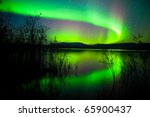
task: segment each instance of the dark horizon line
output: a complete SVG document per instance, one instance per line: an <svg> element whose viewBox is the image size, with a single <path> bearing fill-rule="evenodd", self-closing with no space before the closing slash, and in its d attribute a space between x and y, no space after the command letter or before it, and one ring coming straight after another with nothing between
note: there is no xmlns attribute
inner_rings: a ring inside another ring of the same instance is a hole
<svg viewBox="0 0 150 117"><path fill-rule="evenodd" d="M58 49L65 48L71 48L86 49L120 49L135 50L150 50L150 43L124 43L108 44L97 44L89 45L77 42L70 43L66 42L56 42L58 43L53 43L45 45L44 44L42 45L29 44L19 43L12 43L2 44L1 47L14 48L23 48L21 49L26 48L24 49L29 48L35 48L35 49L39 47L50 48Z"/></svg>
<svg viewBox="0 0 150 117"><path fill-rule="evenodd" d="M106 44L89 44L91 45L81 43L79 42L72 42L74 43L70 42L72 43L64 42L59 42L55 43L50 44L52 45L47 45L52 47L55 48L55 47L60 48L82 48L97 49L129 49L144 50L149 50L150 44L150 43L122 43Z"/></svg>

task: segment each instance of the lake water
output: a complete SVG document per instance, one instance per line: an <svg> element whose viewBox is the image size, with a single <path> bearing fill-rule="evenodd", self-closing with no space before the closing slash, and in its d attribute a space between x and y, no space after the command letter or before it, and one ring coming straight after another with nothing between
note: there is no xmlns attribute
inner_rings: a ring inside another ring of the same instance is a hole
<svg viewBox="0 0 150 117"><path fill-rule="evenodd" d="M1 99L150 99L149 93L150 89L150 53L147 51L134 51L112 50L95 50L69 49L65 49L55 50L45 48L41 49L23 49L8 50L2 53L1 62L1 84L0 88L1 94Z"/></svg>

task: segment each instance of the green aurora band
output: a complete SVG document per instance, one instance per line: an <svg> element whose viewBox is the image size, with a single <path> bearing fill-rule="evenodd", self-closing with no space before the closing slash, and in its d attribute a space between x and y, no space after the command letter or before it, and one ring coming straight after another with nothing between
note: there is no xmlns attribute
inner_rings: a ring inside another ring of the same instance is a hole
<svg viewBox="0 0 150 117"><path fill-rule="evenodd" d="M5 0L0 6L0 10L3 12L10 12L9 8L11 8L13 12L13 13L27 16L29 15L34 16L41 12L41 18L46 18L59 20L63 20L77 22L81 22L90 24L90 25L98 27L107 29L107 33L105 37L100 36L96 38L90 39L87 40L80 36L80 32L79 34L76 30L65 29L65 28L60 31L60 33L58 30L57 34L59 37L58 41L63 42L80 42L88 44L105 43L112 43L121 42L125 37L128 31L127 30L123 24L123 20L119 18L117 18L114 14L114 17L112 12L108 13L108 11L104 11L103 9L98 10L92 6L90 7L90 3L86 3L89 4L88 7L83 6L79 6L71 4L66 4L66 2L60 2L52 0L50 1L44 2L40 0L34 1L36 0L21 0L23 1L17 0ZM102 40L104 41L99 42L100 38L106 38ZM49 39L51 38L48 35Z"/></svg>

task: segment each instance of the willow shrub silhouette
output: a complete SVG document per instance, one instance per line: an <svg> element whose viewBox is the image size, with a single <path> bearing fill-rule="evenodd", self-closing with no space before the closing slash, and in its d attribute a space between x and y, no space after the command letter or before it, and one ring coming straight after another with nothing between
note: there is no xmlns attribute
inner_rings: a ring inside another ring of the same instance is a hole
<svg viewBox="0 0 150 117"><path fill-rule="evenodd" d="M149 76L150 68L149 66L150 60L149 58L150 56L148 52L131 52L126 52L114 53L114 55L112 51L103 50L103 54L106 59L106 61L101 61L99 62L104 62L106 63L108 68L111 72L112 74L113 82L112 89L108 95L102 94L101 98L103 95L106 99L110 97L111 97L111 99L149 99L148 90L150 87L150 83ZM123 59L120 67L121 69L120 75L118 76L116 76L116 70L112 66L114 62L114 59L120 54ZM117 81L116 79L117 77Z"/></svg>
<svg viewBox="0 0 150 117"><path fill-rule="evenodd" d="M40 17L41 14L37 15L35 17L29 16L28 15L25 19L25 23L21 26L17 28L16 33L17 33L16 37L16 41L20 43L24 43L36 45L41 45L46 43L47 41L47 37L46 33L48 29L48 27L41 25L40 21L39 23Z"/></svg>
<svg viewBox="0 0 150 117"><path fill-rule="evenodd" d="M6 43L7 43L11 40L9 40L12 33L11 34L12 30L12 25L9 23L11 18L11 13L1 13L0 16L1 14L0 19L0 37L1 35L0 42L1 44ZM10 10L9 8L10 12L12 12L11 8Z"/></svg>
<svg viewBox="0 0 150 117"><path fill-rule="evenodd" d="M110 71L112 75L113 80L113 84L111 90L109 94L103 97L110 99L108 98L111 98L109 97L114 98L113 95L114 97L116 82L116 70L113 66L114 62L115 58L114 60L115 56L115 53L112 51L106 50L108 49L103 49L102 52L104 56L106 61L103 61L100 60L98 61L103 63L104 62L106 65L107 63L107 69L110 70Z"/></svg>
<svg viewBox="0 0 150 117"><path fill-rule="evenodd" d="M29 82L24 82L23 84L19 85L18 84L19 95L20 93L22 97L19 98L24 99L56 99L60 93L60 86L61 86L65 85L64 78L66 76L70 74L68 73L74 69L74 68L69 61L69 56L67 52L62 52L58 50L54 50L50 48L43 48L38 50L42 50L41 53L38 53L41 55L37 55L39 61L35 64L40 63L40 71L38 71L38 74L42 74L39 78L35 78L33 79ZM29 95L28 97L25 95Z"/></svg>
<svg viewBox="0 0 150 117"><path fill-rule="evenodd" d="M148 66L150 62L149 59L149 55L148 53L140 52L128 52L126 53L122 53L122 57L125 59L122 59L123 64L122 62L121 73L120 80L118 86L120 88L116 88L118 93L118 94L116 94L117 98L118 96L119 93L120 99L147 99L149 98L148 91L149 87L150 88L149 71L149 66Z"/></svg>
<svg viewBox="0 0 150 117"><path fill-rule="evenodd" d="M142 43L141 38L142 40L143 36L141 33L136 34L138 35L133 35L133 41L139 44L141 44Z"/></svg>
<svg viewBox="0 0 150 117"><path fill-rule="evenodd" d="M11 10L10 13L2 13L0 19L0 33L1 37L0 42L3 43L11 43L22 44L26 44L39 45L46 44L47 42L47 35L46 33L49 28L45 26L40 23L40 15L42 14L39 14L33 17L32 16L28 16L24 19L24 23L21 25L16 27L11 24L10 23L11 16L13 12Z"/></svg>

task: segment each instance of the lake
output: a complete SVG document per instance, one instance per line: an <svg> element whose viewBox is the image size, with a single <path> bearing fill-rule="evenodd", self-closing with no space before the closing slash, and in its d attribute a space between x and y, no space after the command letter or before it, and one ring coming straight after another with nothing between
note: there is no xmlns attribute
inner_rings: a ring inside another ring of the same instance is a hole
<svg viewBox="0 0 150 117"><path fill-rule="evenodd" d="M1 99L150 99L149 93L150 87L150 55L149 51L139 51L117 50L106 50L74 49L55 49L43 48L41 49L8 49L5 51L1 51L2 55L0 60L1 68L1 84L0 88L1 94Z"/></svg>

